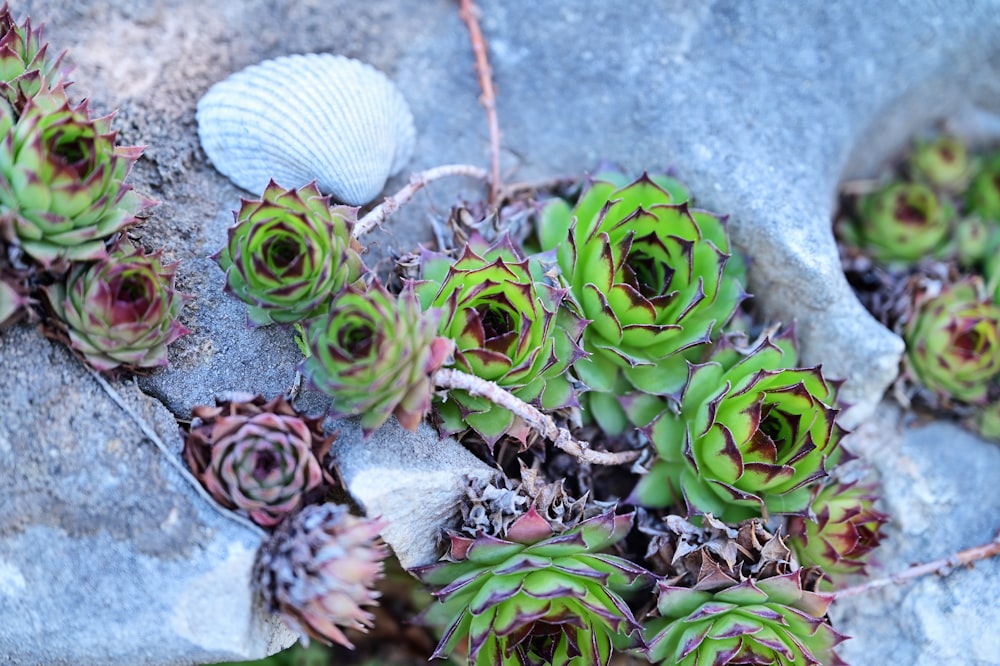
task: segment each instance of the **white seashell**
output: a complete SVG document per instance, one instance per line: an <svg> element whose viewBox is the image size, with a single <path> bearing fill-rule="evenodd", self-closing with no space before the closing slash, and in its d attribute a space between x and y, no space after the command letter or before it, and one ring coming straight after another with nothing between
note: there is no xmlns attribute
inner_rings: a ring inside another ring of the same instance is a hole
<svg viewBox="0 0 1000 666"><path fill-rule="evenodd" d="M272 178L284 188L298 188L315 179L320 190L342 203L361 205L372 201L383 189L388 178L402 169L412 154L415 137L413 119L405 99L394 84L381 72L363 62L332 54L290 55L252 65L213 85L197 104L198 131L202 146L216 168L242 188L259 196Z"/></svg>

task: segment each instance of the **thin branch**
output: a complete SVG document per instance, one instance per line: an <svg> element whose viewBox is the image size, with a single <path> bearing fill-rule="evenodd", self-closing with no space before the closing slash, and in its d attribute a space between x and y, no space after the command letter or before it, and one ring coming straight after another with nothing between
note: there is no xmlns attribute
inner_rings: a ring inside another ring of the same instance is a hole
<svg viewBox="0 0 1000 666"><path fill-rule="evenodd" d="M88 366L84 367L116 405L125 412L140 429L145 437L151 441L160 450L167 462L177 470L181 475L212 508L224 517L250 529L259 536L264 537L265 533L262 529L251 521L238 514L221 507L203 487L158 436L154 429L145 422L113 387L97 372Z"/></svg>
<svg viewBox="0 0 1000 666"><path fill-rule="evenodd" d="M440 388L464 390L474 396L481 396L493 403L510 411L543 436L553 441L556 447L588 463L603 465L618 465L632 462L640 455L640 451L629 451L617 453L593 450L587 443L574 439L567 429L558 427L552 418L500 387L495 383L455 369L445 368L436 371L431 377L432 382Z"/></svg>
<svg viewBox="0 0 1000 666"><path fill-rule="evenodd" d="M885 578L871 580L865 583L843 589L834 594L837 600L863 594L873 590L892 585L899 585L919 577L935 573L942 576L950 574L955 568L972 564L976 561L1000 555L1000 532L993 540L988 543L957 552L948 557L940 559L924 564L913 566L901 572Z"/></svg>
<svg viewBox="0 0 1000 666"><path fill-rule="evenodd" d="M497 204L502 186L500 171L500 132L496 109L496 100L492 77L492 70L489 63L487 45L479 25L480 10L472 0L460 0L459 18L466 24L475 58L476 68L481 90L480 102L486 111L489 129L491 170L489 202L494 208Z"/></svg>
<svg viewBox="0 0 1000 666"><path fill-rule="evenodd" d="M464 176L486 181L490 178L488 172L481 168L475 166L458 164L435 167L411 176L409 184L390 196L359 220L352 233L354 238L359 238L381 224L425 186L433 181L450 176Z"/></svg>

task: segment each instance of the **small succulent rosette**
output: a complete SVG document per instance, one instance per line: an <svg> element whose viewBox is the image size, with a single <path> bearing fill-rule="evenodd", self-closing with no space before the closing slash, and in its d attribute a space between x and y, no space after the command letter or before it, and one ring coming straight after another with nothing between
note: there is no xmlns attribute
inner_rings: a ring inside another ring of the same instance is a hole
<svg viewBox="0 0 1000 666"><path fill-rule="evenodd" d="M575 363L574 370L592 392L586 395L588 412L608 433L623 432L628 422L617 397L634 390L655 395L671 394L683 388L688 360L714 339L745 297L742 260L732 254L723 218L690 207L686 190L670 177L645 175L628 184L616 172L607 172L590 181L574 208L559 198L544 205L537 223L537 236L542 251L555 251L558 264L585 319L590 320L583 337L583 348L590 356Z"/></svg>
<svg viewBox="0 0 1000 666"><path fill-rule="evenodd" d="M44 89L29 100L19 118L10 105L0 100L0 236L46 268L68 261L98 260L106 256L105 241L135 221L135 213L152 203L141 198L124 183L130 169L141 153L141 148L116 146L116 133L111 130L111 116L91 119L86 102L74 107L70 104L61 83L51 90Z"/></svg>
<svg viewBox="0 0 1000 666"><path fill-rule="evenodd" d="M578 343L586 323L578 317L566 291L544 275L542 263L524 258L506 237L489 246L479 235L473 235L458 261L426 251L421 259L421 280L415 287L423 309L440 308L444 313L437 332L455 342L455 368L495 383L522 400L545 410L553 410L577 405L574 383L566 371L583 355ZM473 428L490 446L506 433L523 440L528 430L512 413L483 398L461 390L451 390L446 400L437 405L442 429L450 435Z"/></svg>
<svg viewBox="0 0 1000 666"><path fill-rule="evenodd" d="M249 320L256 325L297 323L323 314L329 301L347 286L357 282L364 271L357 244L350 236L358 209L339 205L330 207L330 198L321 194L313 182L299 189L284 189L272 180L259 200L243 200L239 211L234 211L235 225L229 230L227 243L215 257L226 274L226 290L247 304Z"/></svg>
<svg viewBox="0 0 1000 666"><path fill-rule="evenodd" d="M225 507L244 512L258 525L271 528L312 498L321 498L335 481L322 465L334 438L325 434L321 426L322 418L303 417L281 396L267 402L262 396L246 395L219 401L216 407L200 406L193 409L194 419L185 439L184 456L191 470L212 496Z"/></svg>
<svg viewBox="0 0 1000 666"><path fill-rule="evenodd" d="M1000 222L1000 152L997 152L986 159L978 169L966 193L966 206L970 212L990 221Z"/></svg>
<svg viewBox="0 0 1000 666"><path fill-rule="evenodd" d="M703 664L806 664L838 666L843 663L833 649L845 638L828 623L827 610L834 597L816 592L818 571L799 568L782 538L768 532L758 519L745 521L737 528L730 527L707 515L697 526L677 516L666 516L661 523L640 525L640 530L654 535L647 556L660 564L663 576L657 586L657 615L646 620L643 629L652 663L688 666Z"/></svg>
<svg viewBox="0 0 1000 666"><path fill-rule="evenodd" d="M932 138L918 140L907 160L906 168L914 179L946 192L955 193L962 191L968 184L973 173L973 164L966 145L959 137L943 134Z"/></svg>
<svg viewBox="0 0 1000 666"><path fill-rule="evenodd" d="M888 519L887 515L875 509L875 504L879 497L875 484L836 481L819 486L811 504L814 519L801 516L790 517L788 524L789 544L803 566L815 566L820 568L831 582L852 574L864 574L868 558L883 536L881 529Z"/></svg>
<svg viewBox="0 0 1000 666"><path fill-rule="evenodd" d="M876 261L890 266L917 262L925 257L940 255L945 252L955 213L947 199L938 196L932 188L924 183L890 182L859 200L857 218L844 221L838 228L841 237L848 243L866 252Z"/></svg>
<svg viewBox="0 0 1000 666"><path fill-rule="evenodd" d="M430 409L434 388L429 376L451 359L454 347L451 341L436 335L441 312L436 310L423 311L411 287L407 286L398 297L391 296L376 279L366 290L348 287L335 298L326 316L313 321L307 332L309 354L302 366L302 373L314 387L332 398L331 413L336 416L360 415L362 430L368 435L394 414L403 427L414 431Z"/></svg>
<svg viewBox="0 0 1000 666"><path fill-rule="evenodd" d="M427 611L427 621L447 627L433 656L460 658L469 664L489 665L505 663L587 666L609 664L613 648L640 647L639 627L624 597L650 582L648 571L622 558L601 553L624 538L631 526L633 514L615 515L611 510L557 533L550 522L533 505L508 527L502 537L482 533L472 538L452 532L447 560L415 571L420 580L438 588L434 595L440 600Z"/></svg>
<svg viewBox="0 0 1000 666"><path fill-rule="evenodd" d="M187 297L174 289L174 278L177 264L162 265L159 252L149 255L126 242L121 242L108 256L94 263L73 264L64 279L45 289L50 304L73 349L81 353L90 365L100 371L108 371L123 366L130 369L151 368L168 365L167 346L189 331L177 321Z"/></svg>
<svg viewBox="0 0 1000 666"><path fill-rule="evenodd" d="M50 88L54 87L57 81L59 68L63 55L51 58L47 55L48 45L42 41L42 28L32 29L29 18L18 26L6 2L0 8L0 97L4 98L14 109L15 113L20 114L27 101L42 89L43 84Z"/></svg>
<svg viewBox="0 0 1000 666"><path fill-rule="evenodd" d="M690 514L711 513L729 523L760 515L806 513L812 494L811 484L827 476L827 469L839 454L840 441L844 433L835 421L838 411L836 404L840 383L825 378L819 367L798 368L790 330L783 335L765 339L749 353L743 353L730 344L721 343L709 362L691 366L688 381L680 396L678 410L666 409L645 429L656 454L634 490L630 500L645 507L665 507L682 503Z"/></svg>
<svg viewBox="0 0 1000 666"><path fill-rule="evenodd" d="M386 522L353 516L346 506L331 503L308 505L282 522L258 552L254 568L254 585L272 612L278 613L291 628L301 634L305 643L311 638L329 645L337 644L354 649L344 630L366 631L372 624L373 615L363 607L376 606L379 594L373 587L383 575L383 561L388 555L388 548L377 538Z"/></svg>
<svg viewBox="0 0 1000 666"><path fill-rule="evenodd" d="M912 318L904 328L903 335L906 346L906 368L909 374L925 387L945 398L949 397L969 403L980 404L987 400L989 382L1000 375L1000 306L983 293L983 286L978 277L970 277L946 286L935 296L918 298Z"/></svg>

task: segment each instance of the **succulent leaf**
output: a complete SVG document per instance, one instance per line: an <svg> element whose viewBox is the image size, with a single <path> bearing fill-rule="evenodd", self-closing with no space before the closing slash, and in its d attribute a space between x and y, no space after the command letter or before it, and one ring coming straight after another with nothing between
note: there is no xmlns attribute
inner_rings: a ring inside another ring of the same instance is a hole
<svg viewBox="0 0 1000 666"><path fill-rule="evenodd" d="M966 204L971 212L985 219L1000 222L1000 151L985 160L974 176L973 180L966 193Z"/></svg>
<svg viewBox="0 0 1000 666"><path fill-rule="evenodd" d="M235 224L229 231L227 244L217 255L218 264L227 274L227 291L246 303L250 320L257 325L297 323L324 314L329 301L347 286L358 282L364 269L350 230L356 221L357 209L339 205L331 207L327 196L321 195L314 182L299 189L286 190L271 180L260 200L243 200L240 209L234 212Z"/></svg>
<svg viewBox="0 0 1000 666"><path fill-rule="evenodd" d="M193 409L194 420L185 440L184 456L190 468L213 497L226 507L246 512L252 520L263 527L272 527L301 506L310 494L321 494L334 482L322 463L335 437L325 435L320 420L303 417L281 396L267 402L262 396L241 396L247 399L222 400L214 407L200 406Z"/></svg>
<svg viewBox="0 0 1000 666"><path fill-rule="evenodd" d="M430 409L433 390L430 375L451 359L454 346L450 340L436 336L441 313L437 308L423 312L412 288L408 285L398 297L391 296L376 279L366 291L350 285L334 299L327 315L313 321L307 334L310 353L302 366L302 372L317 389L332 397L332 413L338 416L361 414L361 425L366 434L373 432L394 413L402 426L414 431Z"/></svg>
<svg viewBox="0 0 1000 666"><path fill-rule="evenodd" d="M1000 373L1000 306L984 295L981 282L975 276L949 285L936 296L918 300L914 316L904 330L903 335L906 345L907 368L918 381L931 390L970 403L982 403L988 398L988 383Z"/></svg>
<svg viewBox="0 0 1000 666"><path fill-rule="evenodd" d="M110 130L110 117L91 119L86 102L71 107L61 83L51 90L45 88L28 101L19 119L9 104L0 102L0 234L46 268L63 261L97 260L106 257L105 241L133 222L135 213L152 203L139 198L124 182L133 163L138 159L141 148L115 146L116 133Z"/></svg>
<svg viewBox="0 0 1000 666"><path fill-rule="evenodd" d="M361 518L351 515L346 506L327 503L308 506L284 520L258 553L254 569L254 584L272 611L278 613L295 630L301 633L305 642L312 638L327 644L335 643L354 648L342 629L366 631L372 624L373 615L361 607L377 605L378 593L371 588L383 574L383 561L388 555L388 550L377 537L385 525L384 521Z"/></svg>
<svg viewBox="0 0 1000 666"><path fill-rule="evenodd" d="M146 368L168 365L166 346L189 332L177 320L186 297L174 289L175 264L163 266L160 261L160 252L150 255L122 241L107 257L92 264L81 263L73 265L63 280L50 286L45 290L52 308L66 330L72 347L81 353L96 370L104 371L123 366L134 368Z"/></svg>

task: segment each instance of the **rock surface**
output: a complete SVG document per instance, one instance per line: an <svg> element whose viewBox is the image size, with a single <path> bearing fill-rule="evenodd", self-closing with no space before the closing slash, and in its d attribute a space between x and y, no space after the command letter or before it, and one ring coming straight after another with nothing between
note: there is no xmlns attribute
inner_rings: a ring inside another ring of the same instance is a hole
<svg viewBox="0 0 1000 666"><path fill-rule="evenodd" d="M967 0L947 5L921 0L879 11L852 1L665 3L653 14L644 3L482 1L483 27L491 48L508 180L530 180L581 173L607 158L634 172L673 166L703 207L731 215L734 239L752 255L751 286L772 316L797 320L805 359L849 380L844 394L855 403L854 422L871 411L894 372L902 343L872 321L852 297L837 263L829 225L838 179L869 174L932 120L977 106L1000 110L1000 6L993 0ZM101 112L117 108L122 142L148 145L130 180L138 190L163 202L136 235L149 248L164 248L166 260L182 260L178 286L196 296L181 320L194 333L172 345L170 369L140 380L139 386L181 418L224 391L243 390L275 395L291 385L299 355L288 331L246 328L242 305L221 295L222 273L206 257L220 247L242 193L212 169L197 144L193 109L210 84L255 61L295 52L331 51L361 58L390 73L412 105L419 135L413 170L450 162L486 165L487 136L466 33L450 0L349 2L185 0L168 3L122 0L50 0L14 4L14 12L47 24L47 37L56 49L68 48L75 93ZM244 585L257 537L213 513L94 388L72 359L22 327L0 332L0 368L22 368L0 384L0 413L17 415L0 425L0 454L14 473L0 512L0 650L12 663L188 664L259 653L284 635L260 628ZM906 649L914 659L948 659L951 634L984 632L974 663L1000 663L986 637L990 625L967 622L979 589L996 591L1000 572L986 566L894 592L909 599L874 598L842 617L856 640L844 648L855 664L891 663L869 657ZM373 238L372 258L430 239L426 214L444 215L457 192L480 193L465 182L437 184ZM927 533L902 529L882 557L887 570L948 551L934 536L934 496L890 499L890 510L927 520ZM918 470L956 475L950 483L964 484L963 469L993 469L991 448L976 444L957 449L967 463L949 472L935 447L907 441L902 447ZM982 490L963 503L965 488L958 485L949 519L959 546L991 536L979 507ZM200 594L214 581L240 581L227 595L203 594L194 638L174 628L177 605ZM320 409L323 402L307 393L299 406ZM907 479L906 470L886 467L887 479ZM114 439L135 458L105 450ZM909 633L891 634L888 615ZM49 464L44 449L66 464Z"/></svg>

